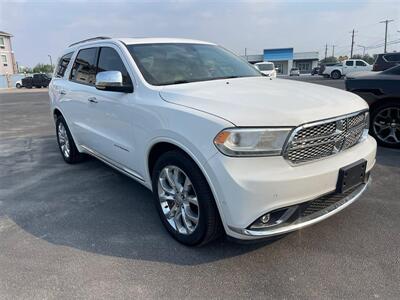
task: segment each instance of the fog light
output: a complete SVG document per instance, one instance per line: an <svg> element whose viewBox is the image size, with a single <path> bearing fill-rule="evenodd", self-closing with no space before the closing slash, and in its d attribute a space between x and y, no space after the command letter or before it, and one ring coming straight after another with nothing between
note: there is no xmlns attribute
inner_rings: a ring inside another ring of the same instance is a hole
<svg viewBox="0 0 400 300"><path fill-rule="evenodd" d="M261 222L265 224L269 222L270 218L270 214L267 214L265 215L260 218Z"/></svg>

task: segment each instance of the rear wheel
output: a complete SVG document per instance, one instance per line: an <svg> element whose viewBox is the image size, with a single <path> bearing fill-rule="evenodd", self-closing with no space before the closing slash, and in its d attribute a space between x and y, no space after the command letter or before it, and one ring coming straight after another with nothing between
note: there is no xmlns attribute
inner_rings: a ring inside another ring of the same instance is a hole
<svg viewBox="0 0 400 300"><path fill-rule="evenodd" d="M341 72L337 70L334 70L331 74L331 78L337 80L335 79L340 79L341 77Z"/></svg>
<svg viewBox="0 0 400 300"><path fill-rule="evenodd" d="M212 193L208 184L202 173L195 163L184 153L178 150L174 150L165 153L160 156L155 165L152 176L152 184L156 208L164 225L168 231L175 239L184 244L192 246L199 245L203 245L215 239L221 235L222 231L222 227L217 208Z"/></svg>
<svg viewBox="0 0 400 300"><path fill-rule="evenodd" d="M59 149L63 157L66 162L71 164L79 162L84 158L84 154L81 154L78 150L73 139L65 120L62 116L58 116L56 122L56 130L57 138Z"/></svg>
<svg viewBox="0 0 400 300"><path fill-rule="evenodd" d="M370 132L376 139L379 144L383 146L395 148L400 148L400 105L399 101L395 102L389 102L381 105L373 109L371 113L371 117Z"/></svg>

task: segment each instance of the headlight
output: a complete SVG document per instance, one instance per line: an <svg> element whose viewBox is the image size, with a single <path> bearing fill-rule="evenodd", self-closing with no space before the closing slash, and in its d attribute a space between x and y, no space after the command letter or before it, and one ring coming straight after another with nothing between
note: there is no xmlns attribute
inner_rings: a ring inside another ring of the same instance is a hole
<svg viewBox="0 0 400 300"><path fill-rule="evenodd" d="M288 135L292 129L290 128L233 128L231 129L226 129L220 132L214 139L214 143L219 150L224 154L230 156L273 156L280 155Z"/></svg>

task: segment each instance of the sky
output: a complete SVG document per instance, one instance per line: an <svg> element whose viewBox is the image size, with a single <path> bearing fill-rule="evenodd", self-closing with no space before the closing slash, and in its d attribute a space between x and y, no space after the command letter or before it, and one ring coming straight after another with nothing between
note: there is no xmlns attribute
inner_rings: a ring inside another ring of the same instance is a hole
<svg viewBox="0 0 400 300"><path fill-rule="evenodd" d="M211 1L207 0L145 1L120 0L116 1L42 1L10 1L0 0L0 30L13 34L13 48L18 64L31 67L39 63L49 63L49 55L55 60L66 46L73 42L93 36L134 37L171 37L190 38L210 41L221 45L243 56L246 47L248 54L262 54L263 49L293 47L295 52L308 51L319 51L321 59L325 53L325 45L328 44L328 57L332 51L332 45L335 45L335 55L349 55L351 43L351 31L355 28L355 53L362 53L362 49L356 45L375 47L366 51L371 54L382 52L384 47L376 47L383 44L385 25L378 22L392 18L394 22L389 23L388 41L400 40L400 0L297 0L275 0L263 1L251 0ZM400 51L400 43L389 45L388 50Z"/></svg>

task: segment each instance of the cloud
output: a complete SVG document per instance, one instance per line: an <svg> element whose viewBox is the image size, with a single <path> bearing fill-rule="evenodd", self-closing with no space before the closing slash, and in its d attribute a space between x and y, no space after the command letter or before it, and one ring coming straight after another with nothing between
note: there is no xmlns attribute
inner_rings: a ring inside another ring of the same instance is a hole
<svg viewBox="0 0 400 300"><path fill-rule="evenodd" d="M126 36L157 36L182 37L208 40L222 45L242 55L246 47L249 53L261 53L263 48L286 47L293 47L298 51L322 51L325 43L337 45L337 54L346 54L350 47L350 29L357 29L356 43L371 44L383 40L384 26L378 22L389 17L397 21L390 24L390 37L395 38L400 36L396 31L400 26L400 6L397 1L316 1L232 1L105 1L31 2L0 2L0 30L11 32L14 36L13 43L17 59L21 65L33 65L39 62L46 62L50 53L54 58L68 44L78 40L97 35Z"/></svg>

